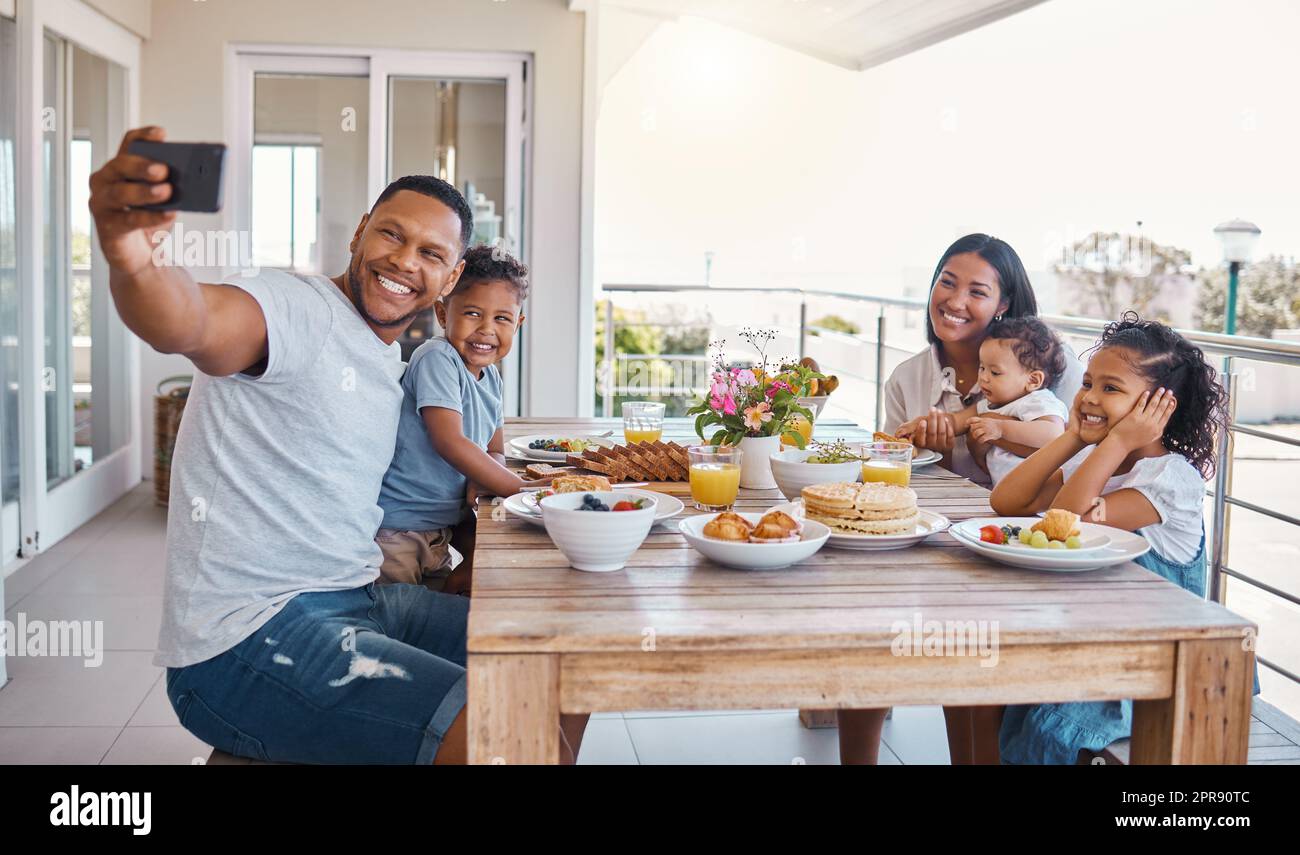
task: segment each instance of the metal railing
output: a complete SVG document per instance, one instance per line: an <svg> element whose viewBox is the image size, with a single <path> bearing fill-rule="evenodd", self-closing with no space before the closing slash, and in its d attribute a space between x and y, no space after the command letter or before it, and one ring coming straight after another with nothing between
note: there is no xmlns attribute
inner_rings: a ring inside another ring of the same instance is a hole
<svg viewBox="0 0 1300 855"><path fill-rule="evenodd" d="M1228 396L1228 428L1218 436L1211 528L1211 558L1207 582L1207 598L1223 603L1223 576L1232 577L1298 606L1300 598L1228 565L1231 509L1236 506L1300 528L1300 518L1231 495L1234 435L1242 434L1300 448L1300 440L1237 422L1236 415L1240 386L1236 360L1245 360L1300 368L1300 343L1182 329L1176 331L1210 356L1223 358L1223 384ZM604 367L606 381L602 395L603 415L612 416L612 402L619 392L632 390L612 384L618 360L663 359L704 362L708 355L615 354L615 331L618 326L644 326L641 322L614 323L615 294L702 294L724 298L731 295L750 294L797 296L799 300L798 346L800 359L805 356L809 331L830 332L807 322L808 298L845 301L877 307L875 338L854 334L848 337L875 349L875 370L871 381L875 389L875 426L882 425L887 341L885 308L925 311L927 304L925 300L862 295L843 292L788 288L718 288L703 286L612 284L601 286L605 294ZM1043 314L1040 318L1060 333L1077 337L1099 337L1107 321L1072 316ZM1258 662L1298 684L1300 675L1256 653ZM681 387L670 394L699 395L703 389ZM646 389L638 386L636 392L646 394Z"/></svg>

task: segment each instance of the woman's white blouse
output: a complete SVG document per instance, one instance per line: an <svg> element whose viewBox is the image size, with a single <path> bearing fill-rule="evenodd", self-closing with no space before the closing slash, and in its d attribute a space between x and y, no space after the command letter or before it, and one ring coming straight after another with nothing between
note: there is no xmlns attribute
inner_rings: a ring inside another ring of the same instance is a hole
<svg viewBox="0 0 1300 855"><path fill-rule="evenodd" d="M978 388L963 398L955 386L955 369L941 365L937 344L931 346L902 362L891 374L885 385L885 420L883 430L892 434L902 422L928 414L932 407L951 413L957 413L981 399ZM1066 369L1051 389L1067 406L1072 403L1082 381L1083 368L1077 356L1067 343L1061 342L1066 358ZM989 475L976 465L967 447L965 435L956 438L951 457L952 471L986 486L990 483Z"/></svg>

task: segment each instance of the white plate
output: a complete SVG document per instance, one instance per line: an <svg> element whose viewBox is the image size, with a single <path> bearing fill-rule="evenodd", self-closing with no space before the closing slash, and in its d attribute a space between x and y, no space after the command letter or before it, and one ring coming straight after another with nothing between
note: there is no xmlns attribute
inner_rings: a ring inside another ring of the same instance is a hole
<svg viewBox="0 0 1300 855"><path fill-rule="evenodd" d="M542 516L536 498L538 491L529 491L516 494L504 500L502 504L506 511L523 520L539 526L543 524ZM670 495L653 491L624 488L617 488L617 492L628 493L655 500L656 504L655 524L661 523L675 516L685 508L682 501Z"/></svg>
<svg viewBox="0 0 1300 855"><path fill-rule="evenodd" d="M773 570L791 566L813 555L826 544L831 532L827 527L814 521L804 520L801 540L795 542L763 544L720 540L703 536L702 529L718 514L701 514L685 518L679 524L679 530L690 545L713 562L731 568L745 570ZM742 517L752 523L757 523L764 513L740 513Z"/></svg>
<svg viewBox="0 0 1300 855"><path fill-rule="evenodd" d="M917 468L929 465L938 462L942 459L942 454L936 450L930 449L921 449L919 454L912 459L912 468Z"/></svg>
<svg viewBox="0 0 1300 855"><path fill-rule="evenodd" d="M545 462L564 461L569 453L577 454L581 452L564 452L546 451L539 449L530 449L528 446L530 442L541 439L580 439L607 447L611 446L615 443L609 438L593 435L565 436L557 436L550 434L538 434L514 438L509 441L508 445L514 456L524 459L530 459L536 462Z"/></svg>
<svg viewBox="0 0 1300 855"><path fill-rule="evenodd" d="M988 524L1031 526L1039 520L1035 517L1003 518L990 517L967 520L953 527L951 531L956 541L972 551L1009 566L1052 572L1078 572L1102 568L1132 561L1149 551L1150 546L1144 538L1135 533L1091 523L1080 522L1081 539L1104 536L1109 538L1109 545L1103 548L1085 551L1062 549L1010 548L978 541L978 528ZM969 534L971 523L975 533L974 538Z"/></svg>
<svg viewBox="0 0 1300 855"><path fill-rule="evenodd" d="M891 550L909 547L919 543L931 535L941 533L949 528L950 522L945 516L922 508L918 508L918 523L914 532L894 535L851 534L839 532L829 529L829 546L836 548L858 550ZM778 506L772 510L782 510L801 520L805 519L802 499ZM805 520L807 524L815 521Z"/></svg>
<svg viewBox="0 0 1300 855"><path fill-rule="evenodd" d="M1074 557L1109 548L1112 542L1111 534L1115 529L1104 526L1094 526L1085 529L1081 524L1079 537L1082 544L1078 548L1064 550L1067 555ZM979 518L962 521L953 526L952 533L983 543L980 537L980 528L987 525L1031 527L1037 521L1030 521L1027 525L1016 520L1025 518ZM1007 544L987 544L991 546L1001 546L1006 549L1029 550L1036 552L1047 551L1023 544L1014 538Z"/></svg>

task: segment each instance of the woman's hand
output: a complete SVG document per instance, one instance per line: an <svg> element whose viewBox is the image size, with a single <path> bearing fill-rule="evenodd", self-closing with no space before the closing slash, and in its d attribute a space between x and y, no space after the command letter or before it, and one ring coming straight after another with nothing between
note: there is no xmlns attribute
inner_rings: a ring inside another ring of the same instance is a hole
<svg viewBox="0 0 1300 855"><path fill-rule="evenodd" d="M1107 439L1112 439L1128 453L1144 447L1160 439L1176 407L1176 402L1172 391L1161 387L1154 392L1144 392L1130 412L1122 418L1108 433Z"/></svg>
<svg viewBox="0 0 1300 855"><path fill-rule="evenodd" d="M945 453L951 452L955 443L955 430L952 415L933 407L927 415L914 420L915 430L912 436L913 444L920 448L926 448Z"/></svg>
<svg viewBox="0 0 1300 855"><path fill-rule="evenodd" d="M984 445L988 445L1004 437L1000 420L975 417L968 422L968 435L971 441Z"/></svg>

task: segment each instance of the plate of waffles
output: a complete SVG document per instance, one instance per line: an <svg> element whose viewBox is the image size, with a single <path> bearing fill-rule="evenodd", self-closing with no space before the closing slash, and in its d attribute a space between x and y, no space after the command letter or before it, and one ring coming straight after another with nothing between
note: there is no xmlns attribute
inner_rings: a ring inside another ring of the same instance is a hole
<svg viewBox="0 0 1300 855"><path fill-rule="evenodd" d="M951 523L945 516L918 507L916 493L909 488L890 484L841 482L810 485L802 489L800 498L790 503L788 513L797 518L819 522L831 529L827 546L834 548L864 550L891 550L913 546L931 535L946 531Z"/></svg>

